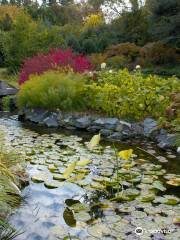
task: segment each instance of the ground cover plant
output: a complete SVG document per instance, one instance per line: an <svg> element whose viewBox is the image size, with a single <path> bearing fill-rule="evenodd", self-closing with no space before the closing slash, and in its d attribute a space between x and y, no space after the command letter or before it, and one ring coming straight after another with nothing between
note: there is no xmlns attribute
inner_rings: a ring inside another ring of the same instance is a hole
<svg viewBox="0 0 180 240"><path fill-rule="evenodd" d="M103 111L107 114L111 116L117 116L126 118L130 118L139 120L145 117L150 116L157 118L165 115L166 108L172 104L171 96L172 94L180 91L180 84L179 80L175 77L170 78L166 79L159 77L155 75L144 76L138 71L131 73L126 70L110 72L107 71L100 73L95 82L89 84L87 94L89 93L92 109Z"/></svg>

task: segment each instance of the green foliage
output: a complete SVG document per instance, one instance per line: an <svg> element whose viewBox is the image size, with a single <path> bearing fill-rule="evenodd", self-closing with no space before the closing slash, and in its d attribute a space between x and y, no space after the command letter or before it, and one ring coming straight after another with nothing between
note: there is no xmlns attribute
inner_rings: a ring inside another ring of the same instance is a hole
<svg viewBox="0 0 180 240"><path fill-rule="evenodd" d="M53 109L70 110L79 110L84 109L85 105L84 98L84 76L79 74L69 73L65 74L57 71L49 71L39 76L35 75L30 77L30 79L22 85L18 95L18 105L21 107L30 107L28 108L39 107L49 109Z"/></svg>
<svg viewBox="0 0 180 240"><path fill-rule="evenodd" d="M107 64L110 68L121 69L125 67L128 67L129 62L130 64L129 58L122 55L118 55L120 56L115 56L111 57L106 60Z"/></svg>
<svg viewBox="0 0 180 240"><path fill-rule="evenodd" d="M126 70L116 72L112 73L106 72L100 73L98 83L94 83L89 85L87 89L87 94L89 98L89 105L92 109L100 112L104 112L106 115L119 117L122 118L141 120L145 117L150 116L157 118L161 116L165 115L165 111L167 107L171 104L171 100L170 95L171 93L180 91L180 83L178 79L174 77L168 79L164 79L160 77L156 76L151 76L145 77L140 73L138 72L131 74Z"/></svg>
<svg viewBox="0 0 180 240"><path fill-rule="evenodd" d="M180 38L179 23L180 1L178 0L147 0L146 4L150 12L150 20L149 31L152 35L152 37L155 41L159 40L171 45L174 46L180 47Z"/></svg>
<svg viewBox="0 0 180 240"><path fill-rule="evenodd" d="M123 43L116 45L112 46L108 49L106 53L107 57L110 57L119 55L123 55L129 57L129 58L134 59L138 56L140 48L141 47L136 46L134 43L130 43L126 42L128 43Z"/></svg>
<svg viewBox="0 0 180 240"><path fill-rule="evenodd" d="M47 52L51 48L57 47L63 45L63 41L59 33L59 29L55 26L49 29L44 27L40 22L36 22L31 19L28 15L23 13L17 17L17 19L13 26L11 31L7 32L4 36L3 43L3 51L6 59L6 63L10 70L16 70L22 63L25 58L32 56L38 52Z"/></svg>
<svg viewBox="0 0 180 240"><path fill-rule="evenodd" d="M10 240L14 239L20 235L21 235L21 233L17 231L10 225L3 220L0 220L0 239L3 240Z"/></svg>

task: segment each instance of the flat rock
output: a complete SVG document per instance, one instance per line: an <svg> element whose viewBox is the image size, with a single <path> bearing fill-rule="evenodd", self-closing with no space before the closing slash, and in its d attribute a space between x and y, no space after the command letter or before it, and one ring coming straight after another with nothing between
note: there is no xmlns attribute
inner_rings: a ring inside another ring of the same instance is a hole
<svg viewBox="0 0 180 240"><path fill-rule="evenodd" d="M145 136L148 137L152 137L150 136L154 135L152 136L157 135L158 130L158 126L157 121L153 120L155 119L150 118L146 118L143 123L144 133Z"/></svg>
<svg viewBox="0 0 180 240"><path fill-rule="evenodd" d="M91 124L91 122L92 120L90 116L83 116L85 117L77 118L75 121L75 127L77 128L84 129L88 128Z"/></svg>
<svg viewBox="0 0 180 240"><path fill-rule="evenodd" d="M52 113L54 112L50 113L50 115L42 121L49 127L58 127L57 113Z"/></svg>

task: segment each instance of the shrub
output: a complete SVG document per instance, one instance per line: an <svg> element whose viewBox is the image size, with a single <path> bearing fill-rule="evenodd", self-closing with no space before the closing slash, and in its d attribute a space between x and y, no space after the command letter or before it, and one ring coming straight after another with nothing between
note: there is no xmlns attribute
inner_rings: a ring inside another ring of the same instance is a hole
<svg viewBox="0 0 180 240"><path fill-rule="evenodd" d="M92 66L86 57L85 57L81 55L74 55L71 49L64 51L62 49L58 49L56 50L52 50L47 54L39 54L31 58L25 60L20 70L19 79L19 84L21 84L28 80L30 75L33 74L41 74L48 70L51 70L59 68L63 68L69 66L74 72L78 72L81 73L85 71L89 70L93 67Z"/></svg>
<svg viewBox="0 0 180 240"><path fill-rule="evenodd" d="M130 61L134 61L139 55L140 47L137 46L133 43L122 43L120 44L114 45L112 46L107 49L106 54L107 58L110 58L116 56L124 56L128 58L129 58Z"/></svg>
<svg viewBox="0 0 180 240"><path fill-rule="evenodd" d="M29 80L22 85L18 94L18 98L17 102L19 107L24 107L33 108L38 107L48 109L73 110L80 110L85 108L84 95L84 76L80 74L76 73L77 74L69 72L65 74L61 72L55 71L49 71L41 75L32 75Z"/></svg>
<svg viewBox="0 0 180 240"><path fill-rule="evenodd" d="M106 60L106 59L105 55L104 55L100 53L98 54L99 53L95 54L91 54L89 57L90 61L93 65L93 67L94 65L96 69L100 69L101 65L101 63L105 62Z"/></svg>
<svg viewBox="0 0 180 240"><path fill-rule="evenodd" d="M126 57L121 55L119 56L114 56L110 58L109 57L106 61L108 66L112 68L118 69L126 67L128 67L129 59Z"/></svg>
<svg viewBox="0 0 180 240"><path fill-rule="evenodd" d="M166 45L160 42L154 42L146 44L144 47L141 48L140 53L141 61L144 61L145 65L149 64L147 63L154 64L159 64L159 65L163 64L174 63L178 60L178 56L176 53L176 49L174 48L169 47Z"/></svg>
<svg viewBox="0 0 180 240"><path fill-rule="evenodd" d="M91 109L96 110L110 116L114 116L122 118L134 119L139 120L149 116L153 117L158 118L165 115L165 110L172 102L170 94L174 92L180 92L180 83L178 79L174 77L168 79L164 79L160 77L156 76L151 76L145 77L139 72L130 74L126 69L121 71L111 73L107 72L101 73L99 77L99 81L96 83L90 84L87 89L88 102Z"/></svg>

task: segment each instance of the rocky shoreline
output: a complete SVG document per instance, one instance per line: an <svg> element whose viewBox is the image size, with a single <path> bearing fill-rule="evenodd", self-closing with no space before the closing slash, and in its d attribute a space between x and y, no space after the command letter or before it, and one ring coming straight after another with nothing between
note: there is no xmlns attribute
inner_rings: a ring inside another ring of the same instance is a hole
<svg viewBox="0 0 180 240"><path fill-rule="evenodd" d="M100 132L102 136L109 140L116 141L121 141L134 138L148 138L152 140L157 143L157 146L163 149L173 149L179 151L176 145L176 133L168 133L166 129L159 129L157 121L152 118L147 118L141 122L129 122L123 121L117 118L101 117L101 116L84 113L65 113L61 111L51 111L40 109L23 109L19 114L19 120L24 121L28 121L44 126L56 128L64 128L72 130L82 130L94 133Z"/></svg>

